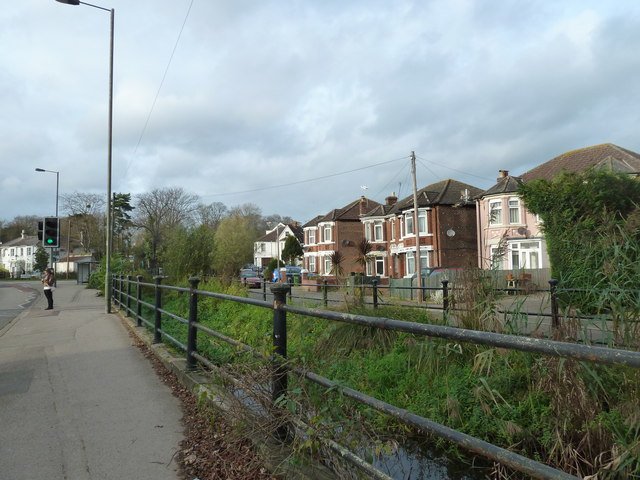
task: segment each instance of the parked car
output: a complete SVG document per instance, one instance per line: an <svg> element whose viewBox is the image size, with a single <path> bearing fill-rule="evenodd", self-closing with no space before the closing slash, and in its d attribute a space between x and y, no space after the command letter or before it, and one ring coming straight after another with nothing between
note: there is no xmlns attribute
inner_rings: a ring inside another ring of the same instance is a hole
<svg viewBox="0 0 640 480"><path fill-rule="evenodd" d="M301 278L301 267L297 266L285 266L286 270L287 279L287 283L293 284L295 283L299 283L299 282Z"/></svg>
<svg viewBox="0 0 640 480"><path fill-rule="evenodd" d="M242 285L251 288L260 288L262 284L262 278L258 272L251 269L242 269L240 272L240 280Z"/></svg>

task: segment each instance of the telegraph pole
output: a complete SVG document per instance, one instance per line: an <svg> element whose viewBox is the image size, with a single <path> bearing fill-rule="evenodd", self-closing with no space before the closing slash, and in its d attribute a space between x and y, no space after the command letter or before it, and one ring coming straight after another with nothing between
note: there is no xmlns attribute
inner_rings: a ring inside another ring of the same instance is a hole
<svg viewBox="0 0 640 480"><path fill-rule="evenodd" d="M423 300L422 283L420 261L420 249L418 203L417 196L416 164L414 150L411 154L412 179L413 183L413 195L414 213L413 211L414 222L415 244L416 242L415 251L415 271L417 275L417 282L419 303L422 303Z"/></svg>

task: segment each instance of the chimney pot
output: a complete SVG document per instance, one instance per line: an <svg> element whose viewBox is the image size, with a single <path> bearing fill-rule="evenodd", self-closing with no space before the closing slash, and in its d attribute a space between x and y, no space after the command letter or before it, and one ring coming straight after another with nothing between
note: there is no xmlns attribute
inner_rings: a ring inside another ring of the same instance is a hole
<svg viewBox="0 0 640 480"><path fill-rule="evenodd" d="M393 193L389 196L385 198L386 205L389 206L393 205L397 202L397 198L394 191Z"/></svg>
<svg viewBox="0 0 640 480"><path fill-rule="evenodd" d="M502 179L510 175L508 170L499 170L499 176L497 179L498 182Z"/></svg>

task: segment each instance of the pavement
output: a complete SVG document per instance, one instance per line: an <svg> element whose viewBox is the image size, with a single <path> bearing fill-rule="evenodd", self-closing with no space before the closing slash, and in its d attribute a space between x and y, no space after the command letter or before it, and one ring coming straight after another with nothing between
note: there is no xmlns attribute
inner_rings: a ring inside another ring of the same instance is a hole
<svg viewBox="0 0 640 480"><path fill-rule="evenodd" d="M181 403L161 381L150 364L133 344L125 327L117 314L106 314L104 298L74 281L59 281L54 294L54 309L45 311L46 301L41 291L33 304L0 330L0 479L5 480L179 480L176 454L183 436Z"/></svg>

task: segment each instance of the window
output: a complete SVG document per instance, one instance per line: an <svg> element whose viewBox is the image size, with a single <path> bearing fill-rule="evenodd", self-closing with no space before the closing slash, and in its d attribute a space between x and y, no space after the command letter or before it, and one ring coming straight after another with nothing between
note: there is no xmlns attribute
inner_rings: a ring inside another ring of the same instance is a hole
<svg viewBox="0 0 640 480"><path fill-rule="evenodd" d="M413 227L413 213L408 213L406 214L405 215L405 236L408 235L414 234Z"/></svg>
<svg viewBox="0 0 640 480"><path fill-rule="evenodd" d="M489 225L502 225L502 200L493 200L489 202Z"/></svg>
<svg viewBox="0 0 640 480"><path fill-rule="evenodd" d="M426 210L418 210L418 225L420 234L428 234L427 225L427 214ZM414 221L413 211L405 213L405 223L406 227L405 236L411 235L415 234L413 226Z"/></svg>
<svg viewBox="0 0 640 480"><path fill-rule="evenodd" d="M526 241L522 242L509 242L509 258L512 269L522 268L531 269L535 269L542 268L541 261L541 245L539 241Z"/></svg>
<svg viewBox="0 0 640 480"><path fill-rule="evenodd" d="M375 260L375 274L378 276L383 276L385 271L384 268L384 257L377 257Z"/></svg>
<svg viewBox="0 0 640 480"><path fill-rule="evenodd" d="M323 229L323 241L327 243L331 242L331 226L329 225L325 225Z"/></svg>
<svg viewBox="0 0 640 480"><path fill-rule="evenodd" d="M374 224L374 241L383 241L383 226L382 221L375 221Z"/></svg>
<svg viewBox="0 0 640 480"><path fill-rule="evenodd" d="M332 265L331 258L330 256L324 256L324 274L330 274L331 272Z"/></svg>
<svg viewBox="0 0 640 480"><path fill-rule="evenodd" d="M391 240L395 240L395 239L396 219L394 217L391 221Z"/></svg>
<svg viewBox="0 0 640 480"><path fill-rule="evenodd" d="M31 247L27 248L27 255L30 256L31 254L31 248L29 248Z"/></svg>
<svg viewBox="0 0 640 480"><path fill-rule="evenodd" d="M308 242L311 246L312 245L316 243L316 232L315 228L308 230Z"/></svg>
<svg viewBox="0 0 640 480"><path fill-rule="evenodd" d="M308 270L315 273L316 271L316 257L308 257Z"/></svg>
<svg viewBox="0 0 640 480"><path fill-rule="evenodd" d="M498 246L491 246L491 269L496 270L503 270L503 260L504 254L503 249Z"/></svg>
<svg viewBox="0 0 640 480"><path fill-rule="evenodd" d="M371 241L371 232L370 225L372 225L368 222L366 223L364 223L364 227L365 239L369 241Z"/></svg>
<svg viewBox="0 0 640 480"><path fill-rule="evenodd" d="M509 224L521 224L520 217L520 202L518 198L511 198L508 200L509 210Z"/></svg>
<svg viewBox="0 0 640 480"><path fill-rule="evenodd" d="M406 275L413 275L415 272L415 251L410 251L406 253ZM424 269L428 267L428 252L424 251L420 251L420 270Z"/></svg>

